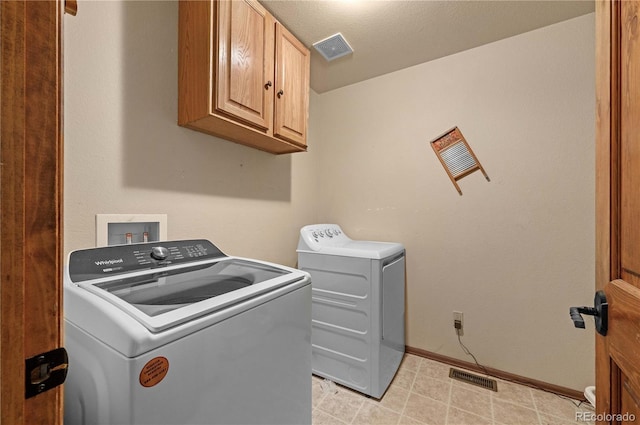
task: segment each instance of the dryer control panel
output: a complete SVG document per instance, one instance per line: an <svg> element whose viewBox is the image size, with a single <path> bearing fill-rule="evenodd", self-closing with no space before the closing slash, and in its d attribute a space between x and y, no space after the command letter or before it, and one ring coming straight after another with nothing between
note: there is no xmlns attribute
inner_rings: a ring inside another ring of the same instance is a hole
<svg viewBox="0 0 640 425"><path fill-rule="evenodd" d="M68 268L71 281L75 283L123 273L130 273L136 271L166 266L172 264L179 264L214 258L227 257L217 247L208 240L200 239L196 240L187 240L111 246L74 251L69 254Z"/></svg>
<svg viewBox="0 0 640 425"><path fill-rule="evenodd" d="M298 254L305 253L321 254L374 259L381 259L398 254L404 251L404 246L400 243L371 241L353 240L347 236L337 224L316 224L304 226L300 231L300 237L298 243L297 250Z"/></svg>
<svg viewBox="0 0 640 425"><path fill-rule="evenodd" d="M342 230L338 224L317 224L303 227L300 232L301 237L310 249L318 248L316 250L323 246L342 246L351 241L351 240Z"/></svg>

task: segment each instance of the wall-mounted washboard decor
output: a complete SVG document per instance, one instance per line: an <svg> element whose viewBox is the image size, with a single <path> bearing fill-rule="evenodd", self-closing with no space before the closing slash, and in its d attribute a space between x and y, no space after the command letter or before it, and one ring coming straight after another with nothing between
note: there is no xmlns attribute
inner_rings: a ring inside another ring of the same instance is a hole
<svg viewBox="0 0 640 425"><path fill-rule="evenodd" d="M461 132L458 127L454 127L430 142L433 149L448 175L459 194L462 195L462 191L457 183L457 181L478 170L482 172L487 180L490 181L490 179Z"/></svg>

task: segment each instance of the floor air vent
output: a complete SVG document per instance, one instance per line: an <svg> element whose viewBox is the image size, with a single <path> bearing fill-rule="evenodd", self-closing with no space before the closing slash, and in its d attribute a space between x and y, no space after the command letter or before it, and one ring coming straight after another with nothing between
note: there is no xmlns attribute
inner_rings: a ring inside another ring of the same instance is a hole
<svg viewBox="0 0 640 425"><path fill-rule="evenodd" d="M449 377L454 379L468 383L487 389L497 392L497 381L492 379L487 378L457 369L451 368L450 369Z"/></svg>

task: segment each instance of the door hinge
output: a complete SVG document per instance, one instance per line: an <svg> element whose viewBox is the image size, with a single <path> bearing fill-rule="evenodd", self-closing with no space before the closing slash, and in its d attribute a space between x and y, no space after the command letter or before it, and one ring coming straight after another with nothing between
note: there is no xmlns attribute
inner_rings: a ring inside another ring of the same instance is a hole
<svg viewBox="0 0 640 425"><path fill-rule="evenodd" d="M29 398L62 384L66 379L68 368L68 356L66 350L62 347L37 355L25 360L25 398Z"/></svg>

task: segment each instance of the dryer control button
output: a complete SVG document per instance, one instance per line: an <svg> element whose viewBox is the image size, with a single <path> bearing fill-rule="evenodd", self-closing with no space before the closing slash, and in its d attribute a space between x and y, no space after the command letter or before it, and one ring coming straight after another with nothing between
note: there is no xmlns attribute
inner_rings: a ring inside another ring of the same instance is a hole
<svg viewBox="0 0 640 425"><path fill-rule="evenodd" d="M164 260L168 257L169 253L169 250L164 247L161 246L157 247L152 247L151 253L151 257L157 260Z"/></svg>

